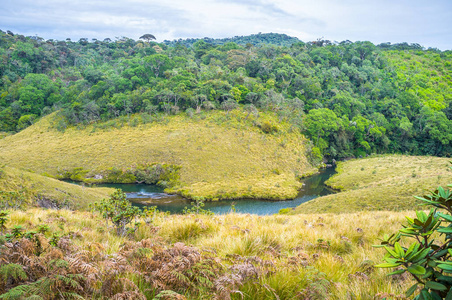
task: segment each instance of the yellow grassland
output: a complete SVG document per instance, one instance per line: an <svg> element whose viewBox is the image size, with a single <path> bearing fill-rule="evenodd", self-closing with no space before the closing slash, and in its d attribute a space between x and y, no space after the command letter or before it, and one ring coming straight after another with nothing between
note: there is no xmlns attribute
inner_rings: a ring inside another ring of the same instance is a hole
<svg viewBox="0 0 452 300"><path fill-rule="evenodd" d="M358 211L383 210L392 210L396 211L419 208L420 201L413 197L420 196L440 186L444 187L451 182L450 158L446 158L423 156L383 155L340 162L337 167L338 173L327 181L327 185L340 190L341 192L317 198L301 205L293 212L298 213L310 213L331 212L340 213Z"/></svg>
<svg viewBox="0 0 452 300"><path fill-rule="evenodd" d="M203 117L197 116L190 118L184 115L159 117L159 121L135 126L125 125L118 128L104 124L92 124L83 129L69 128L63 133L54 128L55 114L44 118L32 126L14 135L0 139L0 160L10 166L52 176L81 167L89 171L87 177L105 173L110 168L126 169L141 163L167 163L181 166L180 173L180 183L171 190L189 197L200 196L210 199L221 198L252 198L285 199L295 197L301 184L296 178L316 171L308 162L306 156L306 139L288 124L277 120L274 116L262 113L257 117L238 110L229 113L218 111L210 113ZM266 121L277 128L277 133L265 134L258 126ZM132 116L130 121L141 116Z"/></svg>
<svg viewBox="0 0 452 300"><path fill-rule="evenodd" d="M2 167L0 170L0 191L5 192L14 192L23 198L23 205L47 205L51 207L64 207L74 209L88 209L88 204L107 197L115 190L108 188L89 188L64 182L51 178L37 174L9 167Z"/></svg>

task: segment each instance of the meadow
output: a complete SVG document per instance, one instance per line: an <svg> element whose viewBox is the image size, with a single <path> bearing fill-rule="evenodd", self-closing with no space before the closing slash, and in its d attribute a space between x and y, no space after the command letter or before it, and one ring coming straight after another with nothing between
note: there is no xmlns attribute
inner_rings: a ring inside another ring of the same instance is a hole
<svg viewBox="0 0 452 300"><path fill-rule="evenodd" d="M216 111L206 115L191 117L184 114L173 116L159 116L155 121L148 114L143 114L115 120L104 123L98 123L81 128L71 127L62 132L55 129L57 120L53 114L14 135L0 139L0 160L9 166L57 178L64 178L66 174L77 170L83 174L80 180L92 180L95 175L106 177L113 170L127 171L140 164L170 164L180 167L177 180L170 182L168 192L177 193L189 198L202 197L209 200L246 198L287 199L295 197L301 185L297 178L317 171L308 161L306 154L309 142L287 123L281 122L271 114L248 115L244 110L235 110L230 112Z"/></svg>
<svg viewBox="0 0 452 300"><path fill-rule="evenodd" d="M340 192L315 199L299 206L293 213L343 213L359 211L391 210L395 211L421 209L420 202L413 197L420 196L440 186L445 186L450 183L451 172L449 158L424 156L388 155L375 155L370 157L339 162L337 166L338 173L326 182L328 186Z"/></svg>

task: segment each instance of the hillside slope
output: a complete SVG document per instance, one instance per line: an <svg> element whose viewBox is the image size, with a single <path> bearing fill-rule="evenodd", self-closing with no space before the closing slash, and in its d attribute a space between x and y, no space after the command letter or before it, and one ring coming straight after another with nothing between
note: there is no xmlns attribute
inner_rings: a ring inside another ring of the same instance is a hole
<svg viewBox="0 0 452 300"><path fill-rule="evenodd" d="M444 187L451 182L450 158L446 158L423 156L385 155L340 162L337 167L338 173L325 183L335 189L341 189L339 193L317 198L301 205L294 211L298 213L309 213L330 212L341 213L357 211L382 210L411 210L419 207L420 202L412 196L420 196L440 186Z"/></svg>
<svg viewBox="0 0 452 300"><path fill-rule="evenodd" d="M0 167L0 199L3 208L11 207L16 208L30 205L54 208L87 209L90 202L91 203L108 197L115 190L108 188L92 188L84 187L64 182L51 178L9 167Z"/></svg>
<svg viewBox="0 0 452 300"><path fill-rule="evenodd" d="M0 140L0 159L10 166L27 169L57 177L78 168L86 170L85 178L100 175L104 176L114 168L125 170L140 164L162 163L180 166L178 182L173 182L172 191L189 197L200 196L210 199L221 198L253 198L284 199L295 197L301 185L297 177L316 171L308 162L305 153L306 139L296 131L292 132L290 125L285 123L279 123L276 118L268 114L252 115L248 116L244 111L236 110L229 113L217 111L201 117L197 115L191 118L184 115L166 116L147 124L133 122L141 116L135 116L128 120L129 125L118 126L120 119L109 123L91 125L83 129L69 128L63 133L53 129L52 122L56 121L53 114L23 131ZM271 133L265 133L264 126L271 128Z"/></svg>

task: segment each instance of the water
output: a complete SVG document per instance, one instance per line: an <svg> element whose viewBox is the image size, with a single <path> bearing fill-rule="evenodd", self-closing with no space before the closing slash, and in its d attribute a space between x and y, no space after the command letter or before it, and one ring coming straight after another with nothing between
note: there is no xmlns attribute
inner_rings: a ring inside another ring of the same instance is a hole
<svg viewBox="0 0 452 300"><path fill-rule="evenodd" d="M217 214L225 214L231 212L231 205L234 204L237 213L247 213L261 215L269 215L278 213L280 209L287 208L292 208L297 206L312 199L332 193L330 189L325 186L324 182L336 172L331 168L302 180L304 184L298 196L294 200L278 201L247 199L237 200L225 200L205 203L204 209L208 209ZM164 193L162 188L154 185L136 184L101 184L100 186L116 188L120 188L126 193L128 198L136 205L140 207L149 206L156 206L161 211L168 211L172 213L181 213L185 207L191 207L189 200L177 195L169 195Z"/></svg>

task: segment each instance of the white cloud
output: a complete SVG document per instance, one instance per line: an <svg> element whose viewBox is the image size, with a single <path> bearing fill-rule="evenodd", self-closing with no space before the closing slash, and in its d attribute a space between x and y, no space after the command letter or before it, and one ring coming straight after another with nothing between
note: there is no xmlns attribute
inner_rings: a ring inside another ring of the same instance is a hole
<svg viewBox="0 0 452 300"><path fill-rule="evenodd" d="M321 37L332 40L369 40L375 43L386 42L414 42L443 49L452 49L451 23L452 17L452 4L447 0L432 0L428 2L417 0L408 0L392 1L388 0L372 1L344 0L340 1L324 0L277 0L273 1L263 0L174 0L167 3L153 0L132 0L128 1L112 0L93 1L89 0L75 0L71 1L59 0L5 0L0 11L0 30L10 30L26 35L38 35L45 38L64 39L68 37L77 40L82 37L102 39L108 37L126 36L136 39L144 33L153 33L158 40L193 37L228 37L263 32L278 32L296 36L305 41L314 40Z"/></svg>

